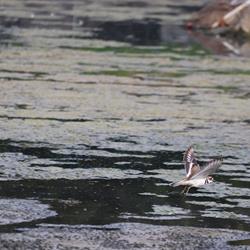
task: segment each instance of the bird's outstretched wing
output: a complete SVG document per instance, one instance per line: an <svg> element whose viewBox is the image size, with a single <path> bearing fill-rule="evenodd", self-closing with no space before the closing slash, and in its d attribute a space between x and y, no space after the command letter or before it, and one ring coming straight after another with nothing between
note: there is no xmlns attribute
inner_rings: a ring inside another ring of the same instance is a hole
<svg viewBox="0 0 250 250"><path fill-rule="evenodd" d="M191 179L204 178L205 178L210 175L214 173L221 165L223 160L221 159L215 159L217 160L212 160L202 169L196 174L191 177Z"/></svg>
<svg viewBox="0 0 250 250"><path fill-rule="evenodd" d="M192 146L190 146L184 154L184 155L183 159L186 172L186 177L189 178L194 175L198 173L200 170L200 168L194 155L194 151Z"/></svg>

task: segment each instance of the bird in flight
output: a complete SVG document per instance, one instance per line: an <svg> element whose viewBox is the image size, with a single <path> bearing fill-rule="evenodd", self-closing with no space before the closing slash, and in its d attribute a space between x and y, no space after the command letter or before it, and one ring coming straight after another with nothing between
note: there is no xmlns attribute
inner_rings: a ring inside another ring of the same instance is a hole
<svg viewBox="0 0 250 250"><path fill-rule="evenodd" d="M172 184L172 186L176 187L177 186L185 186L184 190L181 192L187 194L191 187L198 187L213 182L214 180L212 176L209 176L212 174L221 166L222 162L222 158L220 159L216 159L212 160L206 164L203 168L200 167L194 155L194 151L192 146L190 146L184 154L184 155L183 159L186 172L186 177L182 180L178 182Z"/></svg>

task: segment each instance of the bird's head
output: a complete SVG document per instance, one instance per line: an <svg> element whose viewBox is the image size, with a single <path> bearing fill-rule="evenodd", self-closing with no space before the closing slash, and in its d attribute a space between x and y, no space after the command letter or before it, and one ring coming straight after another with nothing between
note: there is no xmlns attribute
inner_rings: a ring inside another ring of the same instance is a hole
<svg viewBox="0 0 250 250"><path fill-rule="evenodd" d="M214 180L215 179L211 176L208 176L207 179L207 183L212 183Z"/></svg>

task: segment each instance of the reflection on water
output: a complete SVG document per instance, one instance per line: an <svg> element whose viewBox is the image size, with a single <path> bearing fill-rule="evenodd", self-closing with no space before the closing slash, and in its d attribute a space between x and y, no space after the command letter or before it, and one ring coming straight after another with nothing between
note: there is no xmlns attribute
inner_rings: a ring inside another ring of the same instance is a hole
<svg viewBox="0 0 250 250"><path fill-rule="evenodd" d="M4 1L5 12L1 14L0 39L1 60L0 65L0 186L3 211L12 200L14 212L19 203L22 209L20 217L13 220L7 216L0 230L11 231L21 227L33 227L40 223L57 224L104 224L125 222L235 229L249 231L249 177L250 173L249 138L249 85L250 75L248 58L212 56L209 52L226 55L230 52L238 53L245 45L226 38L188 31L181 25L188 12L198 8L196 1L185 1L185 5L167 1L121 1L39 1ZM198 189L192 189L186 197L179 194L181 190L172 188L169 183L179 180L184 174L182 154L191 143L196 148L202 163L221 154L225 161L215 177L216 182ZM33 206L32 215L23 216L29 206Z"/></svg>
<svg viewBox="0 0 250 250"><path fill-rule="evenodd" d="M56 1L56 9L53 3L45 2L38 2L34 0L32 4L25 2L18 3L23 7L19 7L27 12L25 16L11 15L4 15L0 16L1 25L0 29L2 44L11 44L21 46L25 45L20 37L16 37L7 29L17 28L28 29L70 30L77 31L75 35L71 34L70 37L81 39L95 39L107 41L116 41L123 42L134 45L149 46L172 45L176 46L187 47L191 44L202 47L208 52L216 54L237 54L248 56L250 52L248 39L240 34L240 37L226 36L221 36L188 30L183 26L186 15L195 11L201 7L194 3L188 5L180 4L178 6L171 4L165 5L167 12L156 11L162 7L156 4L152 4L141 2L137 5L136 2L117 3L108 1L107 3L103 2L100 6L105 6L103 11L111 9L118 9L121 15L118 21L114 12L114 17L104 18L98 17L98 3L93 4L90 0L85 3L74 1L69 3L65 1ZM179 20L165 20L166 16L174 17L179 14ZM140 10L140 18L136 18L136 14L138 9ZM135 15L127 15L130 8ZM63 38L69 38L66 34L60 36ZM7 5L6 8L11 7Z"/></svg>

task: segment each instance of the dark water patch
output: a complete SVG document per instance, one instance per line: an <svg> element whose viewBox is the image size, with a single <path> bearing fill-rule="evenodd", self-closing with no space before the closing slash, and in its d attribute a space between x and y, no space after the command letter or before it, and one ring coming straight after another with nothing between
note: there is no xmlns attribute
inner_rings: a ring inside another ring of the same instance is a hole
<svg viewBox="0 0 250 250"><path fill-rule="evenodd" d="M228 119L224 120L221 122L228 124L232 124L240 122L238 121Z"/></svg>
<svg viewBox="0 0 250 250"><path fill-rule="evenodd" d="M125 217L124 220L125 222L134 223L141 223L157 225L161 225L176 226L176 225L186 227L193 227L212 228L217 229L221 228L228 229L232 229L246 231L250 231L249 226L249 224L241 221L239 221L232 219L223 219L208 217L201 217L195 216L195 218L182 218L178 220L171 218L171 216L169 220L165 220L161 217L154 216L150 217L144 216L138 216L133 215Z"/></svg>
<svg viewBox="0 0 250 250"><path fill-rule="evenodd" d="M164 161L173 162L178 161L179 157L178 153L169 151L151 151L143 153L137 151L115 150L110 149L106 148L102 148L101 151L107 152L115 154L118 154L118 156L110 157L111 156L106 156L91 155L87 156L87 160L86 165L93 167L104 167L108 168L113 167L118 162L129 162L129 168L138 170L142 171L146 171L151 169L155 169L155 165L161 168L167 168L163 165ZM119 141L112 139L110 141L117 142L127 144L137 145L138 143L137 141L129 140ZM127 166L119 165L115 167L123 168ZM84 160L78 164L85 164L85 160ZM169 169L172 166L168 166Z"/></svg>
<svg viewBox="0 0 250 250"><path fill-rule="evenodd" d="M151 12L147 14L154 15L158 15L159 19L146 18L142 20L138 20L134 19L118 21L109 20L105 22L101 22L96 26L99 28L93 31L95 38L102 40L109 41L113 41L124 42L129 43L133 45L148 46L164 46L169 45L173 48L179 48L173 52L177 52L177 50L181 50L186 55L200 55L207 55L211 53L205 46L194 37L184 28L174 23L170 23L162 22L160 19L162 15L176 15L176 12L167 12L163 10L157 14L151 11Z"/></svg>
<svg viewBox="0 0 250 250"><path fill-rule="evenodd" d="M245 119L247 120L243 120L243 122L249 125L250 123L250 119Z"/></svg>
<svg viewBox="0 0 250 250"><path fill-rule="evenodd" d="M3 153L20 153L27 156L34 156L38 158L39 159L44 159L42 160L49 159L61 161L62 161L67 164L67 161L72 161L72 159L78 160L79 156L73 153L69 154L65 154L55 153L54 151L60 147L60 145L55 145L47 144L43 142L37 142L33 143L28 141L17 141L5 140L1 140L0 143L0 152ZM84 144L81 148L85 148ZM14 154L13 157L15 157Z"/></svg>
<svg viewBox="0 0 250 250"><path fill-rule="evenodd" d="M167 96L166 94L154 93L146 93L132 92L122 91L122 93L126 94L126 95L138 97L140 98L141 97L148 97L157 96L155 97Z"/></svg>
<svg viewBox="0 0 250 250"><path fill-rule="evenodd" d="M15 181L6 181L0 183L2 196L12 198L16 197L31 198L35 196L51 207L58 215L55 217L48 218L43 221L44 223L63 224L95 224L93 225L121 222L144 222L152 224L194 226L200 227L227 228L245 230L250 230L249 225L242 220L214 218L206 216L206 212L207 206L201 207L187 203L192 197L168 196L169 190L167 186L155 186L157 179L144 179L138 178L136 179L112 180L63 180L43 181L37 180ZM142 193L162 194L158 196L150 195L139 195ZM206 197L202 198L205 202Z"/></svg>
<svg viewBox="0 0 250 250"><path fill-rule="evenodd" d="M152 46L173 43L179 43L184 47L188 47L190 43L194 42L194 39L190 38L188 32L175 24L168 25L162 24L161 19L145 18L141 20L135 19L121 20L110 20L102 21L97 17L85 15L81 16L76 15L60 10L53 12L49 10L45 6L41 9L33 8L30 12L30 17L22 17L12 18L3 16L2 19L3 26L6 28L11 27L18 27L28 29L41 28L39 29L68 30L72 30L76 27L83 33L88 30L92 35L81 35L79 31L74 38L93 39L98 39L104 41L111 41L126 42L135 45ZM168 15L174 15L177 13L169 12ZM74 2L70 7L74 10ZM178 36L180 32L182 36Z"/></svg>
<svg viewBox="0 0 250 250"><path fill-rule="evenodd" d="M159 103L157 102L144 101L140 101L137 103L141 104L150 105L156 105Z"/></svg>
<svg viewBox="0 0 250 250"><path fill-rule="evenodd" d="M1 26L2 26L6 28L10 28L14 26L18 26L20 23L20 19L17 17L13 17L2 15L0 15ZM11 35L10 37L12 37Z"/></svg>
<svg viewBox="0 0 250 250"><path fill-rule="evenodd" d="M201 130L206 129L204 130L209 129L211 129L209 127L199 126L189 126L185 128L188 130Z"/></svg>
<svg viewBox="0 0 250 250"><path fill-rule="evenodd" d="M55 211L60 211L57 218L51 219L54 223L81 224L104 224L118 220L118 215L123 211L134 213L136 211L143 212L143 207L146 208L148 202L142 197L136 194L145 189L149 185L153 185L153 181L147 180L139 179L135 181L129 180L120 181L118 180L88 181L90 180L80 181L70 181L66 180L48 181L31 180L15 182L7 182L1 183L2 196L14 197L18 195L26 198L35 196L47 201ZM139 203L135 203L134 199L138 199ZM127 194L129 194L129 202L127 199ZM17 189L19 190L17 194Z"/></svg>
<svg viewBox="0 0 250 250"><path fill-rule="evenodd" d="M80 167L78 166L76 161L72 161L72 159L63 159L63 161L58 160L57 162L54 162L53 166L55 166L59 167L63 169L75 169ZM46 168L47 168L51 167L52 163L32 163L28 166L31 168L36 168L35 171L38 172L42 172L46 170ZM73 163L70 163L71 162Z"/></svg>
<svg viewBox="0 0 250 250"><path fill-rule="evenodd" d="M203 195L205 196L195 196L191 198L193 199L187 199L187 203L190 204L192 204L193 207L197 208L197 210L204 211L209 208L220 209L224 210L225 209L229 207L230 208L235 208L233 207L237 206L238 202L232 201L231 200L229 201L227 197L211 197ZM197 188L193 188L192 187L191 192L195 193L199 192ZM203 193L205 193L204 190Z"/></svg>
<svg viewBox="0 0 250 250"><path fill-rule="evenodd" d="M35 80L29 77L25 78L8 76L0 76L0 80L13 81L21 81L19 82L24 81L24 82L31 81Z"/></svg>
<svg viewBox="0 0 250 250"><path fill-rule="evenodd" d="M35 108L30 105L23 103L19 103L21 104L8 104L0 105L0 107L5 108L3 109L12 108L16 110L31 110ZM7 117L8 116L4 117L7 118Z"/></svg>
<svg viewBox="0 0 250 250"><path fill-rule="evenodd" d="M148 14L155 16L161 17L161 16L165 17L163 16L175 16L179 13L177 12L165 11L161 10L163 11L148 11Z"/></svg>
<svg viewBox="0 0 250 250"><path fill-rule="evenodd" d="M131 118L130 121L141 122L147 122L145 123L150 122L148 123L155 122L164 122L167 120L165 118L161 118L149 119L137 119Z"/></svg>
<svg viewBox="0 0 250 250"><path fill-rule="evenodd" d="M232 155L223 155L223 160L230 159L235 160L239 159L239 157ZM226 164L231 164L229 162Z"/></svg>
<svg viewBox="0 0 250 250"><path fill-rule="evenodd" d="M86 145L79 145L75 148L66 148L62 151L58 150L58 145L48 145L48 147L41 144L41 146L37 145L33 146L29 143L20 142L16 142L8 140L2 140L0 144L0 153L21 153L25 156L34 156L41 160L39 163L30 163L30 167L41 166L41 170L49 166L49 164L63 168L68 168L72 166L72 168L104 168L117 168L124 169L125 166L115 163L120 162L130 162L129 168L143 171L145 170L154 169L156 165L162 168L166 168L163 163L166 161L171 162L177 161L181 158L179 152L169 151L148 151L144 152L133 150L129 150L129 144L136 145L138 144L138 140L133 140L133 138L125 137L112 137L107 140L116 143L123 144L127 150L123 149L124 150ZM52 163L45 162L44 164L45 159L50 159ZM80 154L75 152L80 149Z"/></svg>
<svg viewBox="0 0 250 250"><path fill-rule="evenodd" d="M137 144L139 143L135 140L133 140L129 137L125 136L122 136L118 137L112 137L108 139L109 141L113 142L128 143Z"/></svg>
<svg viewBox="0 0 250 250"><path fill-rule="evenodd" d="M25 155L29 155L44 159L45 158L59 158L59 155L54 153L50 150L54 149L52 148L42 146L38 147L32 147L23 142L19 143L13 142L9 140L2 140L0 144L0 152L2 153L6 152L11 153L11 152L16 153L21 153Z"/></svg>
<svg viewBox="0 0 250 250"><path fill-rule="evenodd" d="M231 179L230 182L234 187L236 187L244 189L248 189L250 188L250 184L249 181L243 174L242 178L246 178L243 182L243 180L235 180ZM242 176L237 176L237 178L239 178Z"/></svg>
<svg viewBox="0 0 250 250"><path fill-rule="evenodd" d="M108 3L108 5L113 6L121 7L138 8L146 8L150 6L147 2L139 1L133 1L119 2L115 2L111 1L113 2Z"/></svg>
<svg viewBox="0 0 250 250"><path fill-rule="evenodd" d="M31 107L29 105L25 104L15 104L15 109L23 109L24 110L31 109Z"/></svg>
<svg viewBox="0 0 250 250"><path fill-rule="evenodd" d="M5 118L11 120L41 120L55 121L62 122L91 122L94 120L88 119L84 119L80 118L72 119L56 118L50 117L21 117L15 116L1 115L0 118Z"/></svg>
<svg viewBox="0 0 250 250"><path fill-rule="evenodd" d="M189 13L197 11L201 9L201 6L191 5L187 5L180 3L177 4L179 5L171 4L166 4L166 8L167 7L174 10L180 10L185 13Z"/></svg>
<svg viewBox="0 0 250 250"><path fill-rule="evenodd" d="M182 154L178 151L148 151L144 153L139 151L121 150L110 148L102 148L97 146L79 145L77 146L84 149L82 155L74 154L74 148L68 148L67 154L61 153L56 153L58 146L53 148L39 147L26 147L24 142L20 143L7 141L2 141L0 148L1 152L16 152L37 157L41 163L31 165L30 170L36 167L40 171L44 171L51 166L42 163L44 159L50 159L54 161L50 164L61 168L56 170L62 172L68 170L73 172L76 167L84 169L93 169L94 172L80 172L73 177L66 173L59 180L57 172L51 172L46 179L39 179L39 173L34 175L35 179L18 180L14 181L2 180L0 184L1 196L10 199L31 199L35 198L48 205L57 213L56 217L43 219L43 223L62 224L106 224L120 222L142 222L160 225L175 225L205 227L218 227L245 230L249 230L246 217L247 209L238 204L236 198L243 197L243 189L236 195L229 196L230 190L226 190L223 186L228 184L232 185L231 190L235 188L232 179L235 175L226 176L221 174L215 178L224 190L207 191L203 189L191 189L189 196L180 195L181 189L175 189L167 185L177 173L182 178L180 169L184 171L182 164L176 165L182 161ZM118 138L110 137L111 143L138 143L137 137L122 136ZM98 151L109 153L119 153L120 157L98 156ZM124 170L119 172L113 170L113 168ZM88 155L87 151L96 153L92 155ZM213 218L212 213L216 213L217 218ZM141 170L140 174L134 170ZM215 212L211 211L215 206ZM245 199L249 198L246 194ZM149 155L152 157L144 157Z"/></svg>
<svg viewBox="0 0 250 250"><path fill-rule="evenodd" d="M79 89L72 87L65 87L63 88L57 87L52 88L55 90L62 91L71 91L78 92L79 90Z"/></svg>
<svg viewBox="0 0 250 250"><path fill-rule="evenodd" d="M192 204L192 207L196 209L198 214L199 212L202 216L218 218L229 219L241 220L245 220L246 224L249 220L249 208L243 207L238 204L238 202L228 201L227 198L213 199L209 199L208 197L205 199L195 199L195 201L186 201L190 204Z"/></svg>
<svg viewBox="0 0 250 250"><path fill-rule="evenodd" d="M15 42L11 41L14 39L15 39L12 33L11 33L4 29L3 30L1 26L0 29L0 48L1 50L8 46L13 44L15 47ZM1 20L1 14L0 17L0 23L2 23ZM21 43L19 43L19 45L24 45Z"/></svg>
<svg viewBox="0 0 250 250"><path fill-rule="evenodd" d="M122 121L123 119L122 118L112 117L103 117L105 118L101 118L100 120L109 121Z"/></svg>
<svg viewBox="0 0 250 250"><path fill-rule="evenodd" d="M161 36L160 32L161 26L158 20L147 19L145 20L136 20L114 21L107 21L99 24L98 29L94 32L94 36L98 39L109 41L109 40L122 42L126 42L130 43L134 45L159 45L161 42Z"/></svg>
<svg viewBox="0 0 250 250"><path fill-rule="evenodd" d="M13 47L26 47L27 45L27 44L11 40L5 40L7 41L2 41L0 45L4 50L5 48L10 46Z"/></svg>
<svg viewBox="0 0 250 250"><path fill-rule="evenodd" d="M197 93L192 91L189 91L188 93L180 95L176 95L174 96L178 99L186 99L186 100L193 96L197 95Z"/></svg>
<svg viewBox="0 0 250 250"><path fill-rule="evenodd" d="M250 238L248 239L238 240L234 240L228 241L228 244L232 246L250 246Z"/></svg>
<svg viewBox="0 0 250 250"><path fill-rule="evenodd" d="M26 71L16 70L0 69L0 73L2 72L7 73L11 73L16 74L16 73L20 74L24 74L24 75L26 74L34 76L34 78L38 78L42 76L48 75L48 73L37 71Z"/></svg>
<svg viewBox="0 0 250 250"><path fill-rule="evenodd" d="M37 227L40 223L43 223L44 219L34 219L34 220L26 222L14 223L12 224L0 225L0 236L3 233L15 233L19 231L20 232L19 230L25 228L29 228L33 229Z"/></svg>

